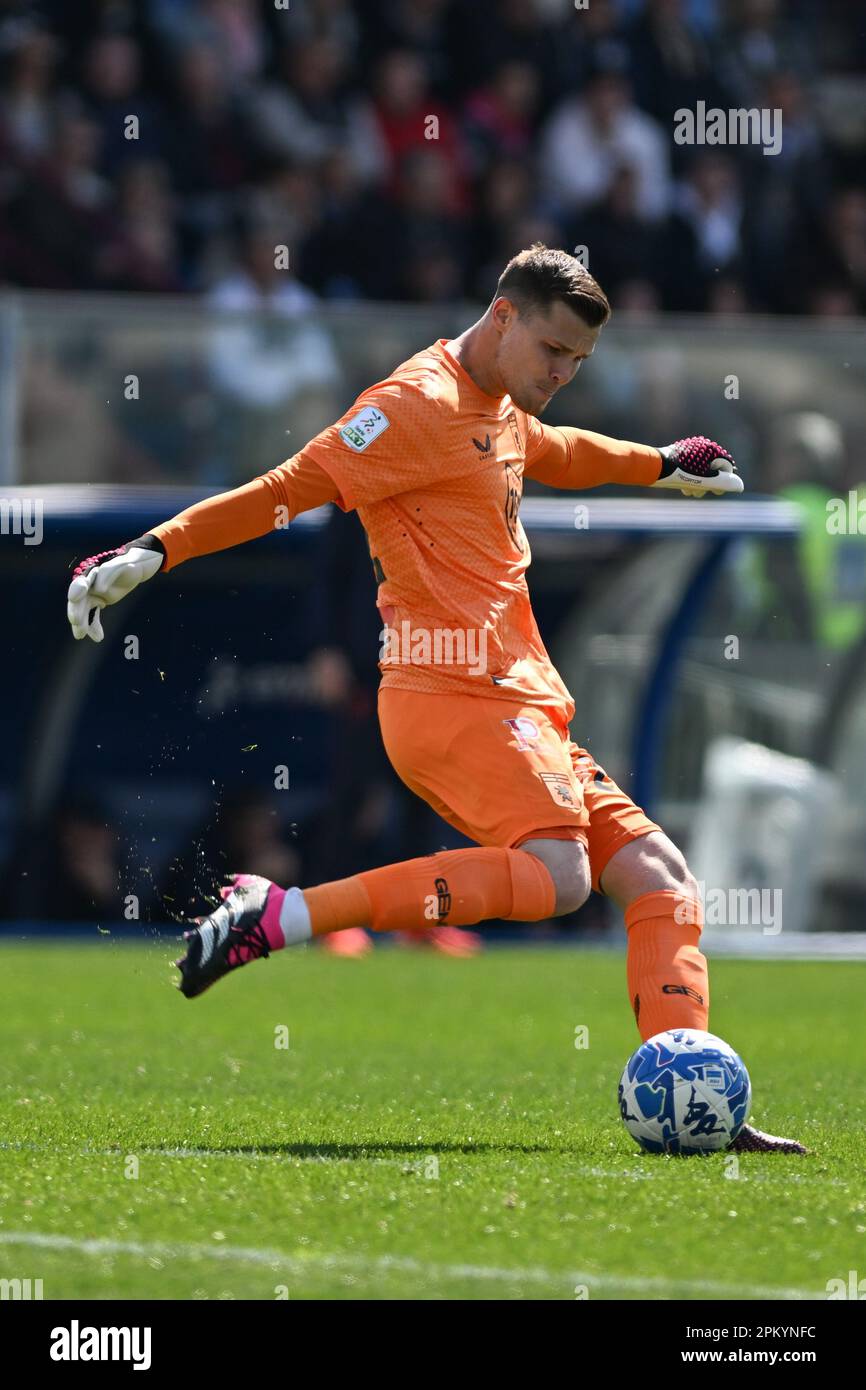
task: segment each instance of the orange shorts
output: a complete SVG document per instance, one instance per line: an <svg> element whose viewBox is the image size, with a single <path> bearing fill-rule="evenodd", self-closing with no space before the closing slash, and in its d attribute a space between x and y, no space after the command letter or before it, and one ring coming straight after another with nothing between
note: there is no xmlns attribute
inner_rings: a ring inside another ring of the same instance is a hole
<svg viewBox="0 0 866 1390"><path fill-rule="evenodd" d="M388 687L379 691L379 718L384 745L390 761L403 782L450 824L477 844L510 848L536 837L579 839L588 850L593 888L600 893L599 879L610 858L629 841L660 829L595 762L591 755L570 740L568 728L558 710L472 695L429 694Z"/></svg>

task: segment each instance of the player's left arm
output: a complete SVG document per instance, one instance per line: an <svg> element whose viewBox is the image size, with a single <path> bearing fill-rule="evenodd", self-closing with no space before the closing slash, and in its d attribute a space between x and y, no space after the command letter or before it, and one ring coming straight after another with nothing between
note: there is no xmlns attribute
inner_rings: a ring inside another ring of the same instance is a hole
<svg viewBox="0 0 866 1390"><path fill-rule="evenodd" d="M703 436L690 437L660 448L617 439L568 426L552 427L529 416L529 433L526 447L525 476L557 489L583 490L611 483L679 490L688 495L701 497L709 490L717 495L743 492L743 484L731 454L722 446Z"/></svg>

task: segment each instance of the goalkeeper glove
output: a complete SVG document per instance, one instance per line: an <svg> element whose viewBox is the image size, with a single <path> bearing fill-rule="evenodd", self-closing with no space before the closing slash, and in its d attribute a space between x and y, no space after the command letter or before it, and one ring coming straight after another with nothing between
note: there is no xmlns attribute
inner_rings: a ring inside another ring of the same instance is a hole
<svg viewBox="0 0 866 1390"><path fill-rule="evenodd" d="M75 568L67 598L67 615L76 641L89 636L94 642L100 642L105 638L99 615L103 608L114 604L145 580L150 578L162 568L166 550L155 536L148 534L120 547L86 558Z"/></svg>
<svg viewBox="0 0 866 1390"><path fill-rule="evenodd" d="M678 489L686 496L703 497L708 490L717 495L728 493L742 493L744 485L738 473L734 459L726 449L704 436L696 436L680 440L659 449L663 460L661 475L651 486L657 488Z"/></svg>

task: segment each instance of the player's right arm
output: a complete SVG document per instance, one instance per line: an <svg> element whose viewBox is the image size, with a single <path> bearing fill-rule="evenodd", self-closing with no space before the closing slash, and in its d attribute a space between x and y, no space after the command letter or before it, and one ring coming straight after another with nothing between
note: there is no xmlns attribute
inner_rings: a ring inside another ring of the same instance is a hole
<svg viewBox="0 0 866 1390"><path fill-rule="evenodd" d="M76 641L86 637L102 641L101 610L119 601L142 582L185 561L243 543L285 526L299 514L332 501L345 510L404 491L418 482L419 449L411 446L420 393L402 382L400 389L381 384L365 393L345 416L313 439L299 454L246 484L197 503L133 541L85 559L75 569L68 593L67 614ZM433 467L429 451L424 451L424 468Z"/></svg>
<svg viewBox="0 0 866 1390"><path fill-rule="evenodd" d="M86 558L75 569L68 593L67 614L76 641L88 637L97 642L103 639L100 610L119 601L142 582L189 559L241 544L287 524L302 512L339 498L339 489L329 474L308 456L301 454L246 484L197 503L133 541L118 548Z"/></svg>

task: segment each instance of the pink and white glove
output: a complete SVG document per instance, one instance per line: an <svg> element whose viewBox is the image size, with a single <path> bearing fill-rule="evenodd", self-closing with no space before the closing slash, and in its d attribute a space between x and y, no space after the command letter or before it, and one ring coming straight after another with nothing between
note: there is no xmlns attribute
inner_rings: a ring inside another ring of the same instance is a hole
<svg viewBox="0 0 866 1390"><path fill-rule="evenodd" d="M678 490L688 496L703 497L708 490L720 496L726 493L743 493L744 485L731 454L720 445L704 436L692 436L659 449L663 462L661 474L651 487Z"/></svg>
<svg viewBox="0 0 866 1390"><path fill-rule="evenodd" d="M101 609L117 602L140 584L158 572L164 563L165 549L157 538L149 534L117 548L88 557L75 568L67 597L67 616L76 641L86 637L96 642L102 642L104 635L100 619Z"/></svg>

